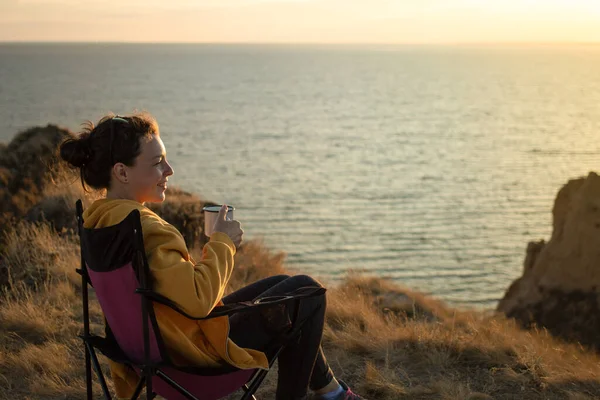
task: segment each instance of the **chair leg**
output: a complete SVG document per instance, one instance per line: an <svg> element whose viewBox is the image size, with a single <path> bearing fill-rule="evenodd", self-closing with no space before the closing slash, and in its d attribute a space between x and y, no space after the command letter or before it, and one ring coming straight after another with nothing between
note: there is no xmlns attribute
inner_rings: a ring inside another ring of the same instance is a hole
<svg viewBox="0 0 600 400"><path fill-rule="evenodd" d="M250 389L248 385L246 384L242 387L244 391L244 394L248 393L248 392ZM257 400L255 396L252 393L250 399L253 400Z"/></svg>
<svg viewBox="0 0 600 400"><path fill-rule="evenodd" d="M257 400L257 398L252 393L246 392L241 399L242 400Z"/></svg>
<svg viewBox="0 0 600 400"><path fill-rule="evenodd" d="M255 394L245 393L243 397L241 398L244 400L248 399L249 400L257 400L257 398L253 395Z"/></svg>
<svg viewBox="0 0 600 400"><path fill-rule="evenodd" d="M242 396L240 400L256 400L254 394L266 376L269 370L259 370L256 374L250 385L251 386L245 385L244 389L245 391L244 395Z"/></svg>
<svg viewBox="0 0 600 400"><path fill-rule="evenodd" d="M143 388L144 387L145 381L144 377L141 377L132 396L130 400L137 400Z"/></svg>
<svg viewBox="0 0 600 400"><path fill-rule="evenodd" d="M153 389L152 384L152 378L153 372L152 374L152 369L148 367L146 367L145 369L144 367L144 372L146 383L146 396L147 400L152 400L154 397Z"/></svg>
<svg viewBox="0 0 600 400"><path fill-rule="evenodd" d="M86 345L84 350L85 354L86 386L87 400L93 400L92 376L92 375L90 355Z"/></svg>
<svg viewBox="0 0 600 400"><path fill-rule="evenodd" d="M266 376L269 370L258 370L254 377L251 381L250 386L244 384L245 393L240 400L256 400L254 394ZM272 366L273 362L278 358L280 354L283 349L283 346L278 348L271 360L273 360L269 364L269 366Z"/></svg>
<svg viewBox="0 0 600 400"><path fill-rule="evenodd" d="M112 400L112 398L109 391L97 357L92 347L88 342L86 345L87 349L91 357L92 364L100 382L106 400Z"/></svg>

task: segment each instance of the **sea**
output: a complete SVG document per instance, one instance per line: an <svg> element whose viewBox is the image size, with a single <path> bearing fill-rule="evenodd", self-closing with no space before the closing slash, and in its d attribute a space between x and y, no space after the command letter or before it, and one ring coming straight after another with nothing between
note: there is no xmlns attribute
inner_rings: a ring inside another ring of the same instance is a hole
<svg viewBox="0 0 600 400"><path fill-rule="evenodd" d="M211 201L233 205L248 239L262 240L272 252L285 252L287 269L313 275L330 285L337 285L351 270L380 277L462 308L493 309L511 283L521 275L527 243L551 237L553 203L558 190L571 179L582 177L600 168L600 45L472 45L440 46L379 45L265 45L62 43L0 43L0 140L7 142L18 132L36 125L58 124L77 132L85 120L97 121L108 112L123 114L144 110L156 116L175 173L170 182Z"/></svg>

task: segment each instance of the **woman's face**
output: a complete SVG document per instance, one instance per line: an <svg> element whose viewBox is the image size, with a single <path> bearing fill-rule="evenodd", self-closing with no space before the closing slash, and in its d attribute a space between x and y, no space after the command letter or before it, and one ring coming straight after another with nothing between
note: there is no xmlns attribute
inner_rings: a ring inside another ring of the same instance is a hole
<svg viewBox="0 0 600 400"><path fill-rule="evenodd" d="M141 138L141 152L136 159L133 167L127 167L127 191L130 198L141 203L150 202L164 202L168 177L173 175L174 171L167 161L165 147L162 141L158 135L152 135L150 138Z"/></svg>

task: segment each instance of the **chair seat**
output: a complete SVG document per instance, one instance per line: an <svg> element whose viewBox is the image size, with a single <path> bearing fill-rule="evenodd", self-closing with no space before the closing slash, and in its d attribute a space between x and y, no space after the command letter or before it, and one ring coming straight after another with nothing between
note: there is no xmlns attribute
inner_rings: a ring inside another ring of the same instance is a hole
<svg viewBox="0 0 600 400"><path fill-rule="evenodd" d="M170 365L165 362L156 367L163 373L200 400L216 400L228 395L248 382L256 371L255 369L242 370L230 365L214 368ZM108 338L92 335L86 339L93 347L112 360L131 366L140 377L141 369L132 363L115 343ZM183 395L161 378L155 375L153 379L153 386L155 393L169 400L188 400Z"/></svg>
<svg viewBox="0 0 600 400"><path fill-rule="evenodd" d="M115 342L105 337L94 335L90 335L87 340L93 347L97 349L105 356L113 361L123 364L133 366L136 364L130 360L118 346ZM219 367L206 367L184 366L178 366L164 361L154 366L156 366L162 370L167 368L183 372L192 375L211 376L225 375L240 371L240 369L228 364L223 365Z"/></svg>
<svg viewBox="0 0 600 400"><path fill-rule="evenodd" d="M189 373L170 367L164 367L159 370L190 393L199 400L216 400L228 395L248 382L256 370L238 370L226 374L214 376L203 376ZM153 385L153 391L157 394L169 400L189 400L172 386L165 382L161 377L154 375L152 379ZM141 371L137 368L134 368L139 376Z"/></svg>

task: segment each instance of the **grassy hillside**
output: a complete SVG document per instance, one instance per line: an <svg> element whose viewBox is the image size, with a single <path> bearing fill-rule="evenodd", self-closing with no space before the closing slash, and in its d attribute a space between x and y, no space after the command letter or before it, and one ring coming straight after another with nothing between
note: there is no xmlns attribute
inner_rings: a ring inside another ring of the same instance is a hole
<svg viewBox="0 0 600 400"><path fill-rule="evenodd" d="M523 331L502 317L475 312L462 312L375 278L349 274L341 286L330 289L324 345L327 356L335 372L370 399L600 399L600 357L575 345L561 343L544 332ZM47 223L21 222L7 231L1 264L9 273L0 301L0 399L82 399L84 394L82 345L76 335L81 329L80 282L74 271L79 261L77 237L68 231L59 234ZM259 278L285 272L283 254L271 252L258 242L248 242L236 257L237 269L231 283L232 290ZM91 312L94 330L100 332L103 325L98 303L92 302ZM265 399L273 398L274 373L260 392Z"/></svg>

